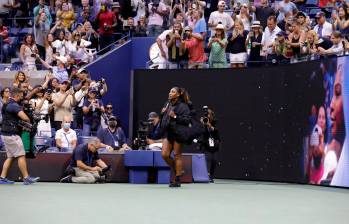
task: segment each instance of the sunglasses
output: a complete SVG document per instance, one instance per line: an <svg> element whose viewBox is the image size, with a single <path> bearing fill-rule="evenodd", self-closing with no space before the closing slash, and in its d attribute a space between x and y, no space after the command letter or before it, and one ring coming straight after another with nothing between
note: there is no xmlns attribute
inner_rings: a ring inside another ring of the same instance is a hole
<svg viewBox="0 0 349 224"><path fill-rule="evenodd" d="M110 110L114 108L111 107L106 107L106 109Z"/></svg>

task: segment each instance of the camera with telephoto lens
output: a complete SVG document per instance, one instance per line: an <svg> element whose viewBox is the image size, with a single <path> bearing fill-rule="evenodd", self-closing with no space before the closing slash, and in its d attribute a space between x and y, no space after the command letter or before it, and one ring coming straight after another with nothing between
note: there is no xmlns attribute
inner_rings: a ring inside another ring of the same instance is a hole
<svg viewBox="0 0 349 224"><path fill-rule="evenodd" d="M145 121L141 121L140 120L139 125L137 132L137 137L134 139L133 144L133 148L136 149L146 149L147 145L147 138L150 128L150 126L153 124L150 122Z"/></svg>
<svg viewBox="0 0 349 224"><path fill-rule="evenodd" d="M209 110L208 106L203 106L203 108L202 109L204 114L202 118L203 123L206 124L209 122L208 113L209 113L208 110Z"/></svg>

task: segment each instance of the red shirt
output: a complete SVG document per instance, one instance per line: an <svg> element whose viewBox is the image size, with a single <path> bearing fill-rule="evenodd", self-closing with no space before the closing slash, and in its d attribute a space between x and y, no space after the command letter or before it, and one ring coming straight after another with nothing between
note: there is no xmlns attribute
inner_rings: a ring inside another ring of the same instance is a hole
<svg viewBox="0 0 349 224"><path fill-rule="evenodd" d="M104 11L106 12L102 12L97 15L99 30L98 28L99 34L112 34L113 32L113 30L112 25L113 25L116 18L114 13L113 13L109 11ZM105 30L105 25L106 25L110 28L107 30Z"/></svg>
<svg viewBox="0 0 349 224"><path fill-rule="evenodd" d="M10 43L10 39L7 37L9 36L8 33L8 28L4 26L0 27L0 36L2 37L3 41L3 42L8 44Z"/></svg>
<svg viewBox="0 0 349 224"><path fill-rule="evenodd" d="M207 59L206 55L204 51L203 42L193 37L190 39L185 41L185 48L188 49L189 57L189 63L201 62L205 62Z"/></svg>

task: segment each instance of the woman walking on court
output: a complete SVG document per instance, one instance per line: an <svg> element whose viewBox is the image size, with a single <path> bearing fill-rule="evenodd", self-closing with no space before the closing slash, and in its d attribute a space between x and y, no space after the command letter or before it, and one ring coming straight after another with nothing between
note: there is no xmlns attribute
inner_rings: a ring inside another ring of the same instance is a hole
<svg viewBox="0 0 349 224"><path fill-rule="evenodd" d="M163 158L170 167L175 173L175 181L169 184L170 187L180 187L181 183L180 178L182 174L182 147L184 142L183 135L181 127L188 126L191 120L190 111L188 104L189 97L185 90L178 87L173 87L169 93L168 101L165 105L161 112L162 119L161 120L161 127L163 140L162 155ZM174 159L171 158L172 150L174 153Z"/></svg>

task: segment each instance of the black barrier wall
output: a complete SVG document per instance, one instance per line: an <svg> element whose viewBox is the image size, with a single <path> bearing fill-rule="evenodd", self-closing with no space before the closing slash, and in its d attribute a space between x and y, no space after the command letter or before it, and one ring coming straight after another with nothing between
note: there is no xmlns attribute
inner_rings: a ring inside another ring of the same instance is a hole
<svg viewBox="0 0 349 224"><path fill-rule="evenodd" d="M213 108L218 119L218 125L221 135L222 143L219 158L220 165L217 170L217 178L230 178L298 182L304 182L304 153L302 149L302 143L307 127L307 115L312 103L321 101L325 94L321 88L323 81L320 72L320 63L315 61L295 65L239 70L224 69L214 70L138 70L134 72L133 130L137 129L138 120L146 119L146 115L151 111L159 111L166 100L171 87L176 86L184 87L188 90L195 107L199 112L204 104Z"/></svg>

